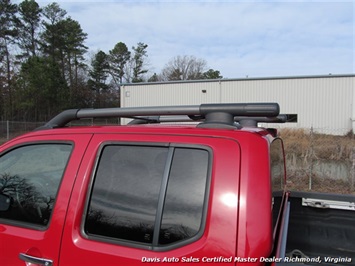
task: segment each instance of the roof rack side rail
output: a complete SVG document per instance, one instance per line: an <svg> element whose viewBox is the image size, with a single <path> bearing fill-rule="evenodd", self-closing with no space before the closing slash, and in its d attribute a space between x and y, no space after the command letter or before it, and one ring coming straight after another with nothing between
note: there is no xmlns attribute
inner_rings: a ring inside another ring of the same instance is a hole
<svg viewBox="0 0 355 266"><path fill-rule="evenodd" d="M162 116L164 115L168 116L185 115L192 117L197 116L206 117L205 122L208 122L208 116L214 117L227 117L226 121L221 121L221 123L226 122L230 122L231 117L239 116L256 117L260 116L267 117L274 117L279 115L279 105L276 103L224 103L220 104L208 104L194 105L172 106L131 107L119 108L86 109L73 109L64 111L53 118L42 127L40 129L63 127L70 122L76 120L84 118L97 118L120 117L130 118L138 116ZM221 116L220 114L225 114Z"/></svg>
<svg viewBox="0 0 355 266"><path fill-rule="evenodd" d="M70 122L78 119L77 114L80 109L69 109L62 112L53 118L43 126L37 128L36 130L46 129L63 127Z"/></svg>
<svg viewBox="0 0 355 266"><path fill-rule="evenodd" d="M139 116L133 117L134 119L127 124L131 124L129 125L138 124L160 123L169 122L200 122L205 120L205 117L201 116ZM238 116L234 117L234 121L238 123L243 126L257 126L257 123L277 123L296 122L291 119L288 114L281 114L275 117L256 117Z"/></svg>

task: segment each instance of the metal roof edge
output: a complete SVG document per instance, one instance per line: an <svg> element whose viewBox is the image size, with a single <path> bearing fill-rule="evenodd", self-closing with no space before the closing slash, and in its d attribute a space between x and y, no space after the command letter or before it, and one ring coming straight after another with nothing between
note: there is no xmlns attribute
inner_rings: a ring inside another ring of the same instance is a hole
<svg viewBox="0 0 355 266"><path fill-rule="evenodd" d="M123 83L119 85L124 86L135 86L151 85L174 84L182 84L191 83L214 82L226 82L235 81L258 80L271 80L294 79L301 79L324 78L336 78L351 77L355 77L355 74L330 74L326 75L310 75L288 76L284 76L262 77L253 77L233 78L211 79L189 80L168 81L152 82L130 83Z"/></svg>

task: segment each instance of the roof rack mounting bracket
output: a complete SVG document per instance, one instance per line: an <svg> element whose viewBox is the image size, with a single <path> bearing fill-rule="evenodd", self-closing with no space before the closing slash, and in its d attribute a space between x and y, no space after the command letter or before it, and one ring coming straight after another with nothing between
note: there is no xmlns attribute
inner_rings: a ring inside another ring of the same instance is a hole
<svg viewBox="0 0 355 266"><path fill-rule="evenodd" d="M234 117L231 113L225 112L210 112L205 115L205 121L199 124L197 127L202 128L229 128L236 129L237 125L234 121Z"/></svg>

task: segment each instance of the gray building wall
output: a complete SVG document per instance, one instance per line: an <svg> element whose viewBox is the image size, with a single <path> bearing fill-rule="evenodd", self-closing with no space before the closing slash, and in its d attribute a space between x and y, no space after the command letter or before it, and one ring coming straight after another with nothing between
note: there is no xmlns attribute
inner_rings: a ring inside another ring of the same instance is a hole
<svg viewBox="0 0 355 266"><path fill-rule="evenodd" d="M267 78L227 79L215 80L191 81L157 83L150 83L128 84L121 86L121 107L151 106L190 105L205 103L257 102L279 102L281 113L298 114L298 123L292 123L268 125L279 128L288 127L308 129L312 128L317 132L341 135L355 129L355 75L329 75L327 76L314 76Z"/></svg>

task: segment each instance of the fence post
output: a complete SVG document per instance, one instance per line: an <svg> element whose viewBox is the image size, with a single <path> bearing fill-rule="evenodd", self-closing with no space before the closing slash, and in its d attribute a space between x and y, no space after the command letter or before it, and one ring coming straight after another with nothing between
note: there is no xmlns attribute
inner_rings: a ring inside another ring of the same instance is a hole
<svg viewBox="0 0 355 266"><path fill-rule="evenodd" d="M10 137L9 134L10 136L9 131L9 120L6 121L7 133L7 139L8 141Z"/></svg>
<svg viewBox="0 0 355 266"><path fill-rule="evenodd" d="M314 146L313 141L313 125L310 130L310 158L309 175L309 190L312 190L312 180L313 164L313 160L314 152L313 147L314 149L313 144Z"/></svg>

